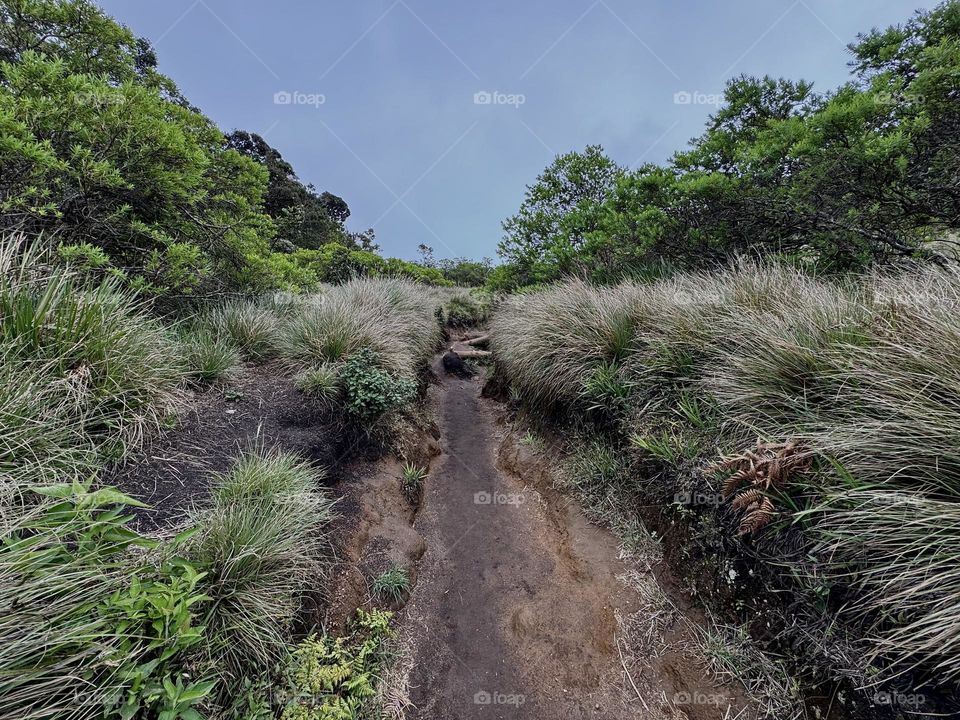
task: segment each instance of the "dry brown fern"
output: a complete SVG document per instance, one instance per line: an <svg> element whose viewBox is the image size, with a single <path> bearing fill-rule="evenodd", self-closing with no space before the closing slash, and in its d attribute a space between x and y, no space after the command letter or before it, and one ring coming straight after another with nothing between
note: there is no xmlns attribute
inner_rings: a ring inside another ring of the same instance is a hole
<svg viewBox="0 0 960 720"><path fill-rule="evenodd" d="M802 444L795 440L784 443L764 443L759 440L754 448L743 451L740 455L722 458L704 470L708 473L734 471L724 482L722 494L725 500L732 497L731 506L735 511L743 511L738 534L742 536L760 530L771 522L777 512L770 495L771 491L785 489L795 474L806 471L812 464L812 455Z"/></svg>

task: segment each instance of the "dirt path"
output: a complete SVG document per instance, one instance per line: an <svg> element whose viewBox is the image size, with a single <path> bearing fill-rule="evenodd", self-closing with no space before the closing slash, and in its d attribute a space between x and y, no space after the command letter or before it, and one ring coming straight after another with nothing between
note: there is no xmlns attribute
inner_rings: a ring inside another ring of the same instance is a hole
<svg viewBox="0 0 960 720"><path fill-rule="evenodd" d="M730 705L729 693L706 682L697 662L672 650L644 648L645 657L637 658L637 627L660 628L662 606L654 610L637 589L653 575L640 576L634 564L621 560L617 541L611 534L590 524L570 501L545 487L535 462L498 423L498 404L480 396L481 380L445 376L438 362L434 368L441 381L432 398L440 431L441 454L433 463L415 528L427 547L419 565L417 584L403 613L403 633L412 647L410 698L415 706L405 717L438 720L466 720L470 718L523 718L577 720L581 718L724 718Z"/></svg>

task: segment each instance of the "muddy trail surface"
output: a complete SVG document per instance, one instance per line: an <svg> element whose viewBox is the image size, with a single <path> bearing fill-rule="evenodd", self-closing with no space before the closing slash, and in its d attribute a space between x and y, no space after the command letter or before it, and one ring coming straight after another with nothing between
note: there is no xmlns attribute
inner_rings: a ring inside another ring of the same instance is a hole
<svg viewBox="0 0 960 720"><path fill-rule="evenodd" d="M426 548L419 562L416 585L401 616L401 633L407 638L410 664L408 718L444 720L479 718L581 719L752 717L736 690L706 680L702 659L684 650L690 633L689 623L671 600L664 598L651 568L623 554L614 535L590 523L572 500L551 488L549 453L537 452L509 431L501 405L481 396L482 378L446 375L438 358L433 368L441 382L430 391L440 435L440 454L432 464L415 527Z"/></svg>

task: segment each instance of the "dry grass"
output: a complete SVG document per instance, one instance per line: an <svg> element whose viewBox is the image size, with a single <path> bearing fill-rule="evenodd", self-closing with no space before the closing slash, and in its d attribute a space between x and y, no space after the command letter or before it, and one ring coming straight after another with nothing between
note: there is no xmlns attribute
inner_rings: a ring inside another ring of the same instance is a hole
<svg viewBox="0 0 960 720"><path fill-rule="evenodd" d="M960 620L946 609L960 604L960 563L954 519L960 498L960 276L953 270L929 269L899 276L879 276L839 283L812 278L793 268L740 263L720 273L685 275L649 283L599 289L574 281L506 301L490 324L498 369L511 381L515 396L536 408L558 407L578 416L616 401L620 411L604 415L608 430L626 438L659 426L671 429L661 437L639 434L637 444L673 465L713 462L717 455L702 444L667 446L658 440L692 428L690 397L719 414L715 443L736 454L760 438L763 443L797 443L820 459L816 473L798 473L788 484L815 505L801 516L810 548L820 548L820 570L833 582L849 586L860 600L843 615L859 627L870 654L888 675L922 664L950 680L960 678ZM734 501L750 511L750 529L758 530L772 517L766 479L750 473L748 457L738 480L760 483ZM757 466L769 470L776 452Z"/></svg>

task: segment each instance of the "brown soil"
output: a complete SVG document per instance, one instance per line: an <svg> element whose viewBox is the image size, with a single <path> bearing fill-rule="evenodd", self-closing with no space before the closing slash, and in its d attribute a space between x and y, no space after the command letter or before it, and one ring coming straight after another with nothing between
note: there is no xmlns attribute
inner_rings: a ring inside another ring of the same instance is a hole
<svg viewBox="0 0 960 720"><path fill-rule="evenodd" d="M315 462L320 467L335 470L339 462L357 448L342 433L332 417L297 389L287 370L270 364L244 366L227 383L194 396L180 414L175 427L153 439L144 450L123 465L109 470L103 480L151 506L148 510L138 512L138 524L145 530L175 525L182 520L187 512L205 499L216 473L227 471L240 451L257 447L274 448L296 453Z"/></svg>
<svg viewBox="0 0 960 720"><path fill-rule="evenodd" d="M430 393L440 427L442 453L433 466L415 529L426 545L414 590L401 618L402 634L412 653L409 718L453 719L494 718L580 719L667 718L721 719L746 707L736 689L723 688L705 679L698 658L686 650L690 627L683 613L661 597L663 590L652 571L633 559L623 558L614 535L590 523L574 502L550 489L550 462L522 445L502 426L499 405L481 396L481 380L448 376Z"/></svg>

